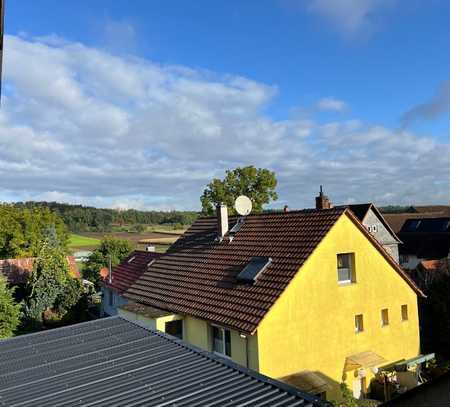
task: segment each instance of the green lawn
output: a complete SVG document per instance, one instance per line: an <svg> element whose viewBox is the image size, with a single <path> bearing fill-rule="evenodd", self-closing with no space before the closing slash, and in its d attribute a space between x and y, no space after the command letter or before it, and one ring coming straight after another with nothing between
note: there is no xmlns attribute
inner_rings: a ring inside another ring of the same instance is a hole
<svg viewBox="0 0 450 407"><path fill-rule="evenodd" d="M88 247L97 246L100 244L100 240L98 239L83 236L75 234L71 234L69 238L69 248Z"/></svg>

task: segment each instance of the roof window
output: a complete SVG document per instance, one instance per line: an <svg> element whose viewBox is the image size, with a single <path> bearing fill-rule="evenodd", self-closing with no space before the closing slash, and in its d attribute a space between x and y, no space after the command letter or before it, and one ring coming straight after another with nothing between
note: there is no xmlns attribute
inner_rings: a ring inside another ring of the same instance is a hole
<svg viewBox="0 0 450 407"><path fill-rule="evenodd" d="M126 262L131 263L134 261L135 257L136 256L132 256L129 260L128 258L128 261Z"/></svg>
<svg viewBox="0 0 450 407"><path fill-rule="evenodd" d="M272 262L272 258L268 257L252 257L250 261L238 275L237 279L242 282L252 283L255 282L258 277Z"/></svg>

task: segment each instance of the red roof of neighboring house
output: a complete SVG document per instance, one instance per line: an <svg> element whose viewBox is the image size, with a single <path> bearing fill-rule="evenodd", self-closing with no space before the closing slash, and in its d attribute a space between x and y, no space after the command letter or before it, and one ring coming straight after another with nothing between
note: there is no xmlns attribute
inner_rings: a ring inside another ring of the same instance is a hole
<svg viewBox="0 0 450 407"><path fill-rule="evenodd" d="M420 266L421 266L427 271L439 271L446 267L448 264L448 260L446 259L441 259L439 260L424 260L420 262Z"/></svg>
<svg viewBox="0 0 450 407"><path fill-rule="evenodd" d="M0 273L6 276L9 283L16 284L25 283L28 275L33 269L35 258L19 258L17 259L8 259L0 260ZM75 278L81 278L74 256L67 256L67 260L68 262L71 275Z"/></svg>
<svg viewBox="0 0 450 407"><path fill-rule="evenodd" d="M126 298L142 304L207 320L247 333L253 333L263 318L307 259L341 216L345 213L367 237L392 266L419 295L424 295L414 283L371 235L349 209L342 207L333 209L296 211L276 213L266 213L247 216L231 243L227 235L222 241L217 241L217 218L200 218L155 263L148 267L136 281L124 294ZM240 284L237 276L253 257L269 256L272 260L253 284ZM229 223L232 228L236 224L237 218L230 218Z"/></svg>
<svg viewBox="0 0 450 407"><path fill-rule="evenodd" d="M160 253L143 251L136 250L117 266L112 269L112 281L110 285L109 280L109 272L108 268L104 268L99 271L104 280L103 282L106 287L111 288L117 292L122 293L130 287L147 269L152 261L153 261L162 255Z"/></svg>

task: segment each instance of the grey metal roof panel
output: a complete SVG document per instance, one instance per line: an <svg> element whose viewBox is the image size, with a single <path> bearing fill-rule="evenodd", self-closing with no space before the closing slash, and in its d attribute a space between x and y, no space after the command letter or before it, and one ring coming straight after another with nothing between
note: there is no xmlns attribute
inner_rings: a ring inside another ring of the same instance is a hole
<svg viewBox="0 0 450 407"><path fill-rule="evenodd" d="M149 330L117 316L0 341L0 407L26 406L62 407L77 406L107 407L122 406L286 406L323 406L328 404L285 384L278 382L239 366L230 361L188 345L182 341L162 333Z"/></svg>

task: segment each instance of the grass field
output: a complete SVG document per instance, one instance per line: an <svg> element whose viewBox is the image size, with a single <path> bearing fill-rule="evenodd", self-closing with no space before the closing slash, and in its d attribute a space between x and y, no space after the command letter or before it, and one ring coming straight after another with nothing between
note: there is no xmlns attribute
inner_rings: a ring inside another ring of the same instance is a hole
<svg viewBox="0 0 450 407"><path fill-rule="evenodd" d="M100 244L100 240L96 238L93 238L75 234L71 234L69 238L69 245L68 245L70 249L88 248L94 248Z"/></svg>

